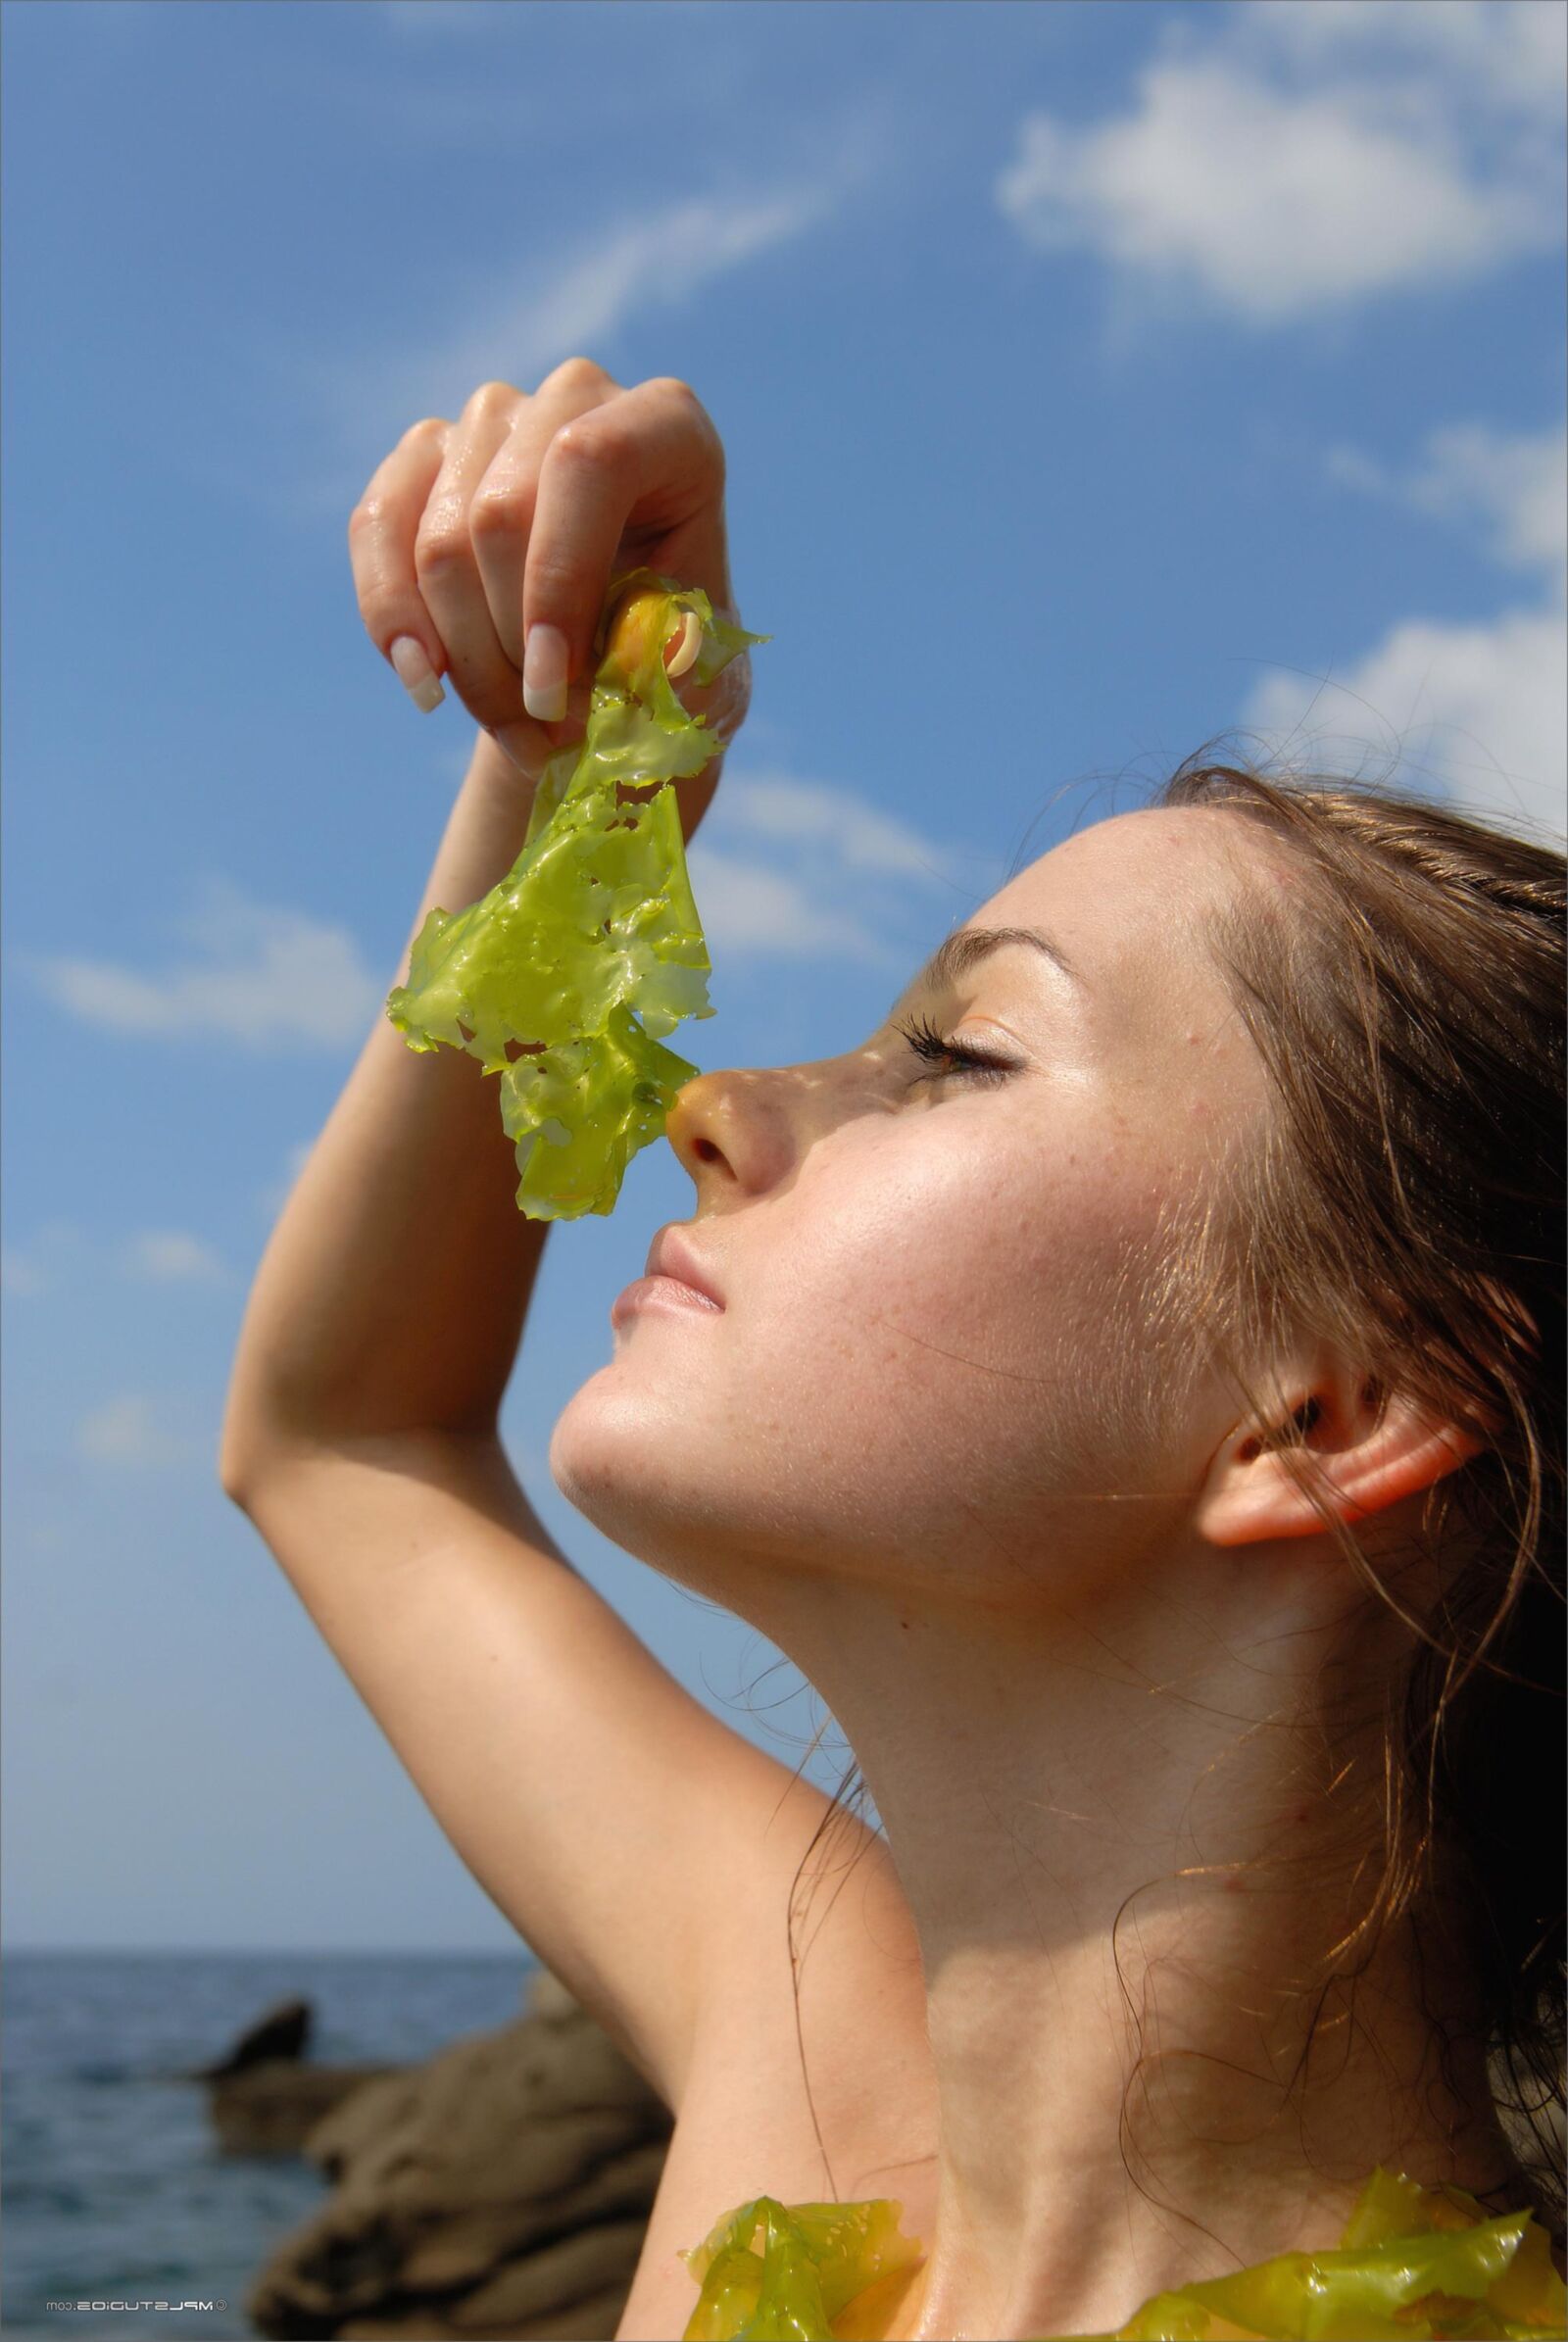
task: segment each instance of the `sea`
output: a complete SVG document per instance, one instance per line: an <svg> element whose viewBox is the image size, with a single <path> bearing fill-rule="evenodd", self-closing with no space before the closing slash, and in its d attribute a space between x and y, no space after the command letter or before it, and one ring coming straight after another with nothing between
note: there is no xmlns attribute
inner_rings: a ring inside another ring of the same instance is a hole
<svg viewBox="0 0 1568 2342"><path fill-rule="evenodd" d="M113 2337L115 2342L220 2342L256 2333L243 2309L248 2286L274 2246L320 2204L328 2183L303 2157L239 2157L220 2152L209 2122L207 2089L188 2071L225 2056L240 2033L283 1999L306 1998L315 2012L307 2058L315 2064L397 2064L420 2061L467 2034L509 2024L520 2015L535 1964L521 1947L515 1953L478 1954L5 1951L0 1960L0 2335L13 2342L47 2336ZM168 2300L166 2311L78 2305Z"/></svg>

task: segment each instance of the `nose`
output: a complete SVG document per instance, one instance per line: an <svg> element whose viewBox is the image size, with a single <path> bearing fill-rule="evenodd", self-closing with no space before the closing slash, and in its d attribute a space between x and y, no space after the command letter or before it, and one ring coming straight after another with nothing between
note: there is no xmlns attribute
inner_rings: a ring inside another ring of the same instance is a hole
<svg viewBox="0 0 1568 2342"><path fill-rule="evenodd" d="M731 1069L698 1075L682 1087L666 1114L665 1136L697 1188L701 1205L723 1194L762 1192L784 1173L793 1150L782 1102L768 1092L779 1082L777 1074L752 1069Z"/></svg>
<svg viewBox="0 0 1568 2342"><path fill-rule="evenodd" d="M699 1212L766 1193L789 1179L818 1141L858 1115L887 1111L896 1101L896 1085L888 1090L888 1052L880 1039L838 1056L819 1056L807 1065L745 1065L718 1073L700 1073L676 1094L662 1131L695 1183Z"/></svg>

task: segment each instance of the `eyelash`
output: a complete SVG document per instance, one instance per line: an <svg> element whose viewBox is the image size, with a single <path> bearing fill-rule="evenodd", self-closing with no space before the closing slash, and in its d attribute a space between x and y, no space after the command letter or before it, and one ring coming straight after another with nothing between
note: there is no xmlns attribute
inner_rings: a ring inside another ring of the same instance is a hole
<svg viewBox="0 0 1568 2342"><path fill-rule="evenodd" d="M929 1063L945 1057L953 1060L957 1067L983 1083L996 1083L1016 1069L1010 1063L979 1053L956 1042L946 1040L924 1017L896 1023L895 1027L915 1052Z"/></svg>

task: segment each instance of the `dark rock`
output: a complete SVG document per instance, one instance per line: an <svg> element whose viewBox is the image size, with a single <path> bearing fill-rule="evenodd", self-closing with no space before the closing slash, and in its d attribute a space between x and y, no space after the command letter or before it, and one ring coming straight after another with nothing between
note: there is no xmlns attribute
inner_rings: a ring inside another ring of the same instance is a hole
<svg viewBox="0 0 1568 2342"><path fill-rule="evenodd" d="M280 2003L244 2031L226 2055L213 2064L195 2069L189 2077L208 2083L210 2115L220 2146L225 2152L248 2155L299 2155L313 2127L352 2091L398 2069L382 2066L319 2067L304 2062L315 2020L310 2001L294 1998Z"/></svg>
<svg viewBox="0 0 1568 2342"><path fill-rule="evenodd" d="M315 2019L311 2003L301 1998L292 1998L281 2003L248 2027L221 2061L195 2070L196 2078L215 2079L237 2073L264 2062L304 2058Z"/></svg>
<svg viewBox="0 0 1568 2342"><path fill-rule="evenodd" d="M593 2342L612 2335L623 2309L666 2153L672 2117L656 2092L552 1976L537 1973L525 2016L511 2025L462 2040L421 2066L397 2070L353 2090L310 2131L304 2150L336 2184L324 2206L277 2248L253 2287L245 2308L260 2334L281 2337L549 2337L551 2342Z"/></svg>
<svg viewBox="0 0 1568 2342"><path fill-rule="evenodd" d="M275 2059L210 2083L209 2113L221 2150L233 2154L259 2156L302 2154L315 2127L352 2093L402 2069L381 2067L325 2068Z"/></svg>

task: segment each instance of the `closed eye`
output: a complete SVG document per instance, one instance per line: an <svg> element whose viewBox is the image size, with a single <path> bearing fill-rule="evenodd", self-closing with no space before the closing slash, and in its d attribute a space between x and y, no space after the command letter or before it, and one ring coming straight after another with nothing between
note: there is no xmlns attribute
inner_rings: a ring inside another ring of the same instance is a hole
<svg viewBox="0 0 1568 2342"><path fill-rule="evenodd" d="M948 1059L952 1068L983 1083L993 1083L1019 1069L1010 1062L990 1056L945 1038L922 1017L896 1023L894 1027L917 1054L935 1069ZM944 1078L941 1070L917 1078Z"/></svg>

